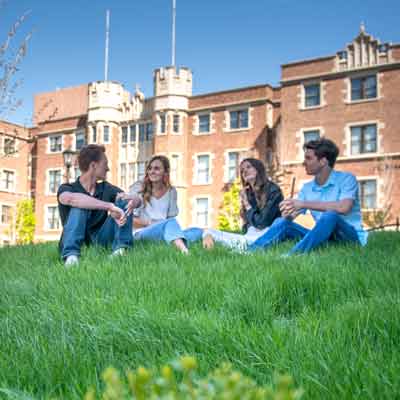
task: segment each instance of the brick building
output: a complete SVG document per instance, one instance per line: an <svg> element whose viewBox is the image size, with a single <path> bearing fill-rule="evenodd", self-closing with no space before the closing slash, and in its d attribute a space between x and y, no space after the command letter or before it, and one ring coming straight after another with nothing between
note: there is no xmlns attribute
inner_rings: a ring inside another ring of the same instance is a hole
<svg viewBox="0 0 400 400"><path fill-rule="evenodd" d="M110 166L109 181L125 189L144 175L146 161L154 154L164 154L170 158L172 180L178 191L181 221L183 225L215 226L224 188L237 177L240 159L247 156L257 157L269 164L278 159L283 167L297 176L297 190L307 178L302 167L302 146L305 141L323 135L333 139L342 151L336 168L354 172L359 177L363 208L369 210L385 208L392 202L392 216L400 216L400 189L392 184L398 179L400 164L400 137L397 126L400 121L398 93L400 86L400 45L382 43L366 33L362 27L359 35L336 55L281 65L281 86L262 85L192 96L192 75L190 69L169 67L157 69L154 73L154 96L147 99L137 88L133 96L118 82L96 82L34 96L34 127L27 130L12 124L0 124L0 141L9 136L21 144L13 157L1 157L2 187L8 187L7 192L0 188L0 204L6 207L1 220L9 222L7 215L19 196L28 196L30 192L34 198L37 219L36 240L53 240L59 238L60 226L55 195L60 182L74 178L80 173L74 165L66 170L61 153L66 149L78 150L86 143L100 143L106 146ZM15 183L19 188L16 194L11 194L8 171L15 170ZM11 242L13 238L2 235L3 242ZM0 144L3 150L9 147L8 141Z"/></svg>

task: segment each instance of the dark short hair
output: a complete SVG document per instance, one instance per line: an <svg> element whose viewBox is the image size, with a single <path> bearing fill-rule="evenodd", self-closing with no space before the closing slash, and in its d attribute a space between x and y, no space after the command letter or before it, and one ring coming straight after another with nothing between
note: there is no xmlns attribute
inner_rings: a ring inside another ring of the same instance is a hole
<svg viewBox="0 0 400 400"><path fill-rule="evenodd" d="M323 138L316 140L312 140L304 144L303 149L306 150L313 150L318 160L325 157L327 160L330 167L333 168L335 164L337 158L339 154L339 150L336 144L332 140Z"/></svg>
<svg viewBox="0 0 400 400"><path fill-rule="evenodd" d="M102 145L90 144L83 147L80 151L78 157L78 162L79 168L82 173L88 171L91 162L99 162L105 154L105 147Z"/></svg>

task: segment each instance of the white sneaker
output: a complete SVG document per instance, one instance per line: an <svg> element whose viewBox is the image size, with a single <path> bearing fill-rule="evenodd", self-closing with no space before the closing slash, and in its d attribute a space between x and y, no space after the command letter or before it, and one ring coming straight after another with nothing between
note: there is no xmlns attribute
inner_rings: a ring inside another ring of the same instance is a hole
<svg viewBox="0 0 400 400"><path fill-rule="evenodd" d="M117 250L113 251L113 253L109 256L112 258L122 256L126 254L127 250L126 248L118 248Z"/></svg>
<svg viewBox="0 0 400 400"><path fill-rule="evenodd" d="M79 260L78 256L74 255L71 255L66 257L65 262L64 264L66 268L69 268L75 266L79 264Z"/></svg>

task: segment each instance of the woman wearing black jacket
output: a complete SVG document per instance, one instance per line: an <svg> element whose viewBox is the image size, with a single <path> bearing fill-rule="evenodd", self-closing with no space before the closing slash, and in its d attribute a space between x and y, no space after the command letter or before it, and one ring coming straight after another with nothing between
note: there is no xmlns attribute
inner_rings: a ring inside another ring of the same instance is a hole
<svg viewBox="0 0 400 400"><path fill-rule="evenodd" d="M240 192L241 208L241 216L244 222L243 227L243 235L230 233L211 229L205 230L203 234L203 246L206 248L212 248L215 240L229 247L241 249L245 248L265 232L275 219L281 216L279 207L279 203L284 199L280 187L268 179L264 165L261 161L253 158L246 158L240 164L240 174L242 189Z"/></svg>

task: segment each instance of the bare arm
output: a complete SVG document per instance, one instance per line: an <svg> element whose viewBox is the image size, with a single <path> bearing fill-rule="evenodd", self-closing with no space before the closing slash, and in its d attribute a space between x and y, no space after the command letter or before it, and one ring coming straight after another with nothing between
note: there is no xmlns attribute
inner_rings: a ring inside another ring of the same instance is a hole
<svg viewBox="0 0 400 400"><path fill-rule="evenodd" d="M110 202L106 202L87 195L82 193L62 192L58 198L60 203L71 207L84 209L95 210L101 210L108 211L112 218L121 226L125 224L126 220L125 212L121 209Z"/></svg>
<svg viewBox="0 0 400 400"><path fill-rule="evenodd" d="M81 193L64 192L59 195L59 200L61 204L76 208L88 209L95 210L101 210L110 211L110 210L114 204L110 202L106 202L95 198L85 194Z"/></svg>

